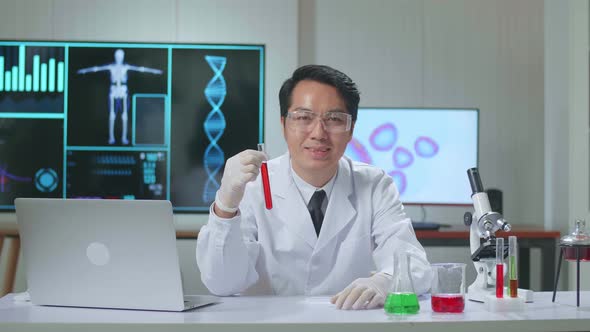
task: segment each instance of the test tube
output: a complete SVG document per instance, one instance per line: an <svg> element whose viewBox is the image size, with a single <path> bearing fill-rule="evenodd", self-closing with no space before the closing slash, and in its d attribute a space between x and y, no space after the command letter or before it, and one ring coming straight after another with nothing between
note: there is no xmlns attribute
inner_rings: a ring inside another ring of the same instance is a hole
<svg viewBox="0 0 590 332"><path fill-rule="evenodd" d="M518 291L517 293L518 285L517 257L518 248L517 245L517 240L516 236L509 236L509 260L508 264L509 264L508 268L509 280L509 293L510 297L514 298L518 297Z"/></svg>
<svg viewBox="0 0 590 332"><path fill-rule="evenodd" d="M496 238L496 298L503 298L504 288L504 238Z"/></svg>
<svg viewBox="0 0 590 332"><path fill-rule="evenodd" d="M269 178L267 162L263 161L261 165L261 175L265 202L265 206L268 210L272 209L272 201ZM260 143L259 145L258 143L258 151L260 151L266 153L265 147L264 143Z"/></svg>

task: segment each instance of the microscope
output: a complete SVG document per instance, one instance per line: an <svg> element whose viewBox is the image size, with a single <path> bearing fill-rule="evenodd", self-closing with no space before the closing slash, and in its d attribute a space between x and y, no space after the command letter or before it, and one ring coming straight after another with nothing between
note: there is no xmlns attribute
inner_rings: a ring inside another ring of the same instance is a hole
<svg viewBox="0 0 590 332"><path fill-rule="evenodd" d="M467 172L472 191L472 197L474 209L474 213L466 212L464 216L464 224L470 227L470 246L471 258L474 263L477 274L476 280L468 287L467 298L472 301L485 302L486 296L491 294L495 294L496 274L495 264L496 254L496 241L495 232L501 230L507 232L511 230L511 225L507 223L500 213L492 211L487 193L484 190L479 173L478 168L470 168ZM504 256L508 256L508 248L504 248Z"/></svg>

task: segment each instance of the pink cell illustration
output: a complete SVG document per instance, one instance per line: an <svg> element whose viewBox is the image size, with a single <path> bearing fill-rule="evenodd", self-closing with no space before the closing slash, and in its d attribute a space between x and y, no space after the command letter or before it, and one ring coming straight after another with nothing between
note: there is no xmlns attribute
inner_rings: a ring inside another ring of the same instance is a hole
<svg viewBox="0 0 590 332"><path fill-rule="evenodd" d="M396 144L398 136L397 129L392 123L386 123L379 126L372 132L370 136L369 141L371 145L375 150L382 151L388 151Z"/></svg>
<svg viewBox="0 0 590 332"><path fill-rule="evenodd" d="M346 151L346 155L352 159L358 161L369 164L372 164L372 159L369 153L363 144L357 139L353 137L347 146Z"/></svg>
<svg viewBox="0 0 590 332"><path fill-rule="evenodd" d="M422 136L417 138L414 144L414 148L417 155L421 157L428 158L435 156L439 150L439 146L431 137Z"/></svg>
<svg viewBox="0 0 590 332"><path fill-rule="evenodd" d="M405 175L402 171L396 170L395 170L388 173L393 179L397 187L400 194L401 195L404 193L407 187L407 180Z"/></svg>
<svg viewBox="0 0 590 332"><path fill-rule="evenodd" d="M393 164L394 164L396 168L405 168L409 166L413 163L414 159L414 157L411 152L407 149L403 147L398 147L394 150L393 157Z"/></svg>

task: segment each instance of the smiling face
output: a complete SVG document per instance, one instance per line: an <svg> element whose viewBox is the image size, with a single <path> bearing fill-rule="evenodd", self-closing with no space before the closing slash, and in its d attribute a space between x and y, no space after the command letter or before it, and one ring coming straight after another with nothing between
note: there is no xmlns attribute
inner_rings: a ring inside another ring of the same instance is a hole
<svg viewBox="0 0 590 332"><path fill-rule="evenodd" d="M318 117L310 131L297 130L284 122L291 120L281 117L284 134L287 143L294 171L307 182L317 187L325 185L336 172L339 160L343 155L347 145L351 139L354 126L353 124L351 130L339 133L328 133ZM338 92L333 86L309 80L303 80L298 83L293 90L291 97L291 104L288 111L311 111L319 115L329 112L347 112L345 103Z"/></svg>

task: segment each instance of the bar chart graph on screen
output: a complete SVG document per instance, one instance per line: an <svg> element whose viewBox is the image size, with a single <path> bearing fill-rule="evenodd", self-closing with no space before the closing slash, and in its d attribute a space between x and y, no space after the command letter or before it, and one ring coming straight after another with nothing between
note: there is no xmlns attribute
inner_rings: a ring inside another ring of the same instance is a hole
<svg viewBox="0 0 590 332"><path fill-rule="evenodd" d="M63 48L57 47L27 47L23 45L17 46L8 46L0 47L0 67L3 79L0 80L0 92L57 92L62 93L64 90L65 68L64 61L64 52Z"/></svg>

